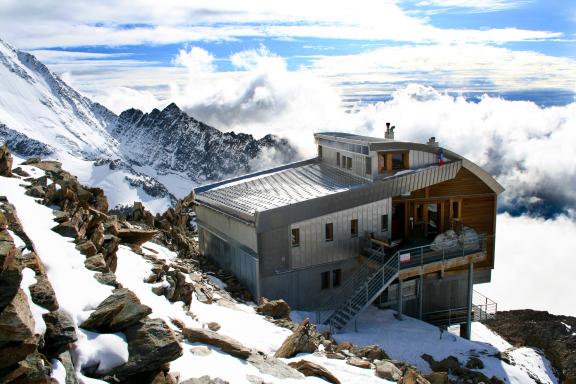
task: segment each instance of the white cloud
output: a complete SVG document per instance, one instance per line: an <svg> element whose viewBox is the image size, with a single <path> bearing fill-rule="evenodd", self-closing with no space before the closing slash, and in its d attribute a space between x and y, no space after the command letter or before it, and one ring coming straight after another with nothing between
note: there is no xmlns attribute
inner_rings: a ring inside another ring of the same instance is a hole
<svg viewBox="0 0 576 384"><path fill-rule="evenodd" d="M107 89L101 94L95 95L94 100L110 108L114 113L119 114L127 109L134 108L142 110L144 112L149 112L155 108L160 108L167 105L167 102L162 102L157 99L151 91L141 91L126 87L115 87L117 88Z"/></svg>
<svg viewBox="0 0 576 384"><path fill-rule="evenodd" d="M432 6L446 8L467 8L482 12L490 12L503 10L517 7L525 4L531 2L531 0L459 0L422 0L417 2L417 5L422 6Z"/></svg>
<svg viewBox="0 0 576 384"><path fill-rule="evenodd" d="M213 62L214 60L214 56L204 49L197 47L191 47L188 51L184 49L179 50L179 54L175 57L174 62L175 64L188 68L189 73L200 74L208 72L213 72L215 68Z"/></svg>
<svg viewBox="0 0 576 384"><path fill-rule="evenodd" d="M523 216L519 217L512 217L507 214L500 214L497 219L496 251L495 268L492 273L492 282L474 287L479 291L497 302L499 310L523 309L528 308L548 311L554 314L576 316L573 291L569 288L573 285L576 261L571 250L576 247L576 223L565 216L547 220Z"/></svg>
<svg viewBox="0 0 576 384"><path fill-rule="evenodd" d="M247 2L211 1L199 0L195 2L139 0L133 2L105 0L97 2L62 0L47 0L40 3L20 2L0 2L0 34L13 43L24 48L85 46L90 45L118 45L163 44L204 40L227 40L248 36L343 38L352 39L378 39L419 42L447 42L462 41L501 42L556 38L563 34L556 32L509 28L489 29L443 29L432 26L425 18L420 18L407 14L396 1L357 0L352 2L314 2L299 0L281 3L262 0L252 0ZM484 0L482 4L502 4L497 0ZM464 4L463 0L452 0L452 3Z"/></svg>

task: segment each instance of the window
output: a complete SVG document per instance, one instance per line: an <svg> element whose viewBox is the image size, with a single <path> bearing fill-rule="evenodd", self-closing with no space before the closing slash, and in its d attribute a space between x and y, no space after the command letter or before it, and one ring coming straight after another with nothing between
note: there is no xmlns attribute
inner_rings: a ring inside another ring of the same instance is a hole
<svg viewBox="0 0 576 384"><path fill-rule="evenodd" d="M337 269L332 271L332 287L339 287L341 284L342 271L341 269Z"/></svg>
<svg viewBox="0 0 576 384"><path fill-rule="evenodd" d="M325 224L325 240L328 241L333 241L333 223L329 223Z"/></svg>
<svg viewBox="0 0 576 384"><path fill-rule="evenodd" d="M340 166L340 154L338 151L336 154L336 165L339 166Z"/></svg>
<svg viewBox="0 0 576 384"><path fill-rule="evenodd" d="M371 175L372 173L372 168L371 159L370 157L366 157L365 166L365 172L367 175Z"/></svg>
<svg viewBox="0 0 576 384"><path fill-rule="evenodd" d="M292 247L298 247L300 244L299 228L293 228L292 231Z"/></svg>
<svg viewBox="0 0 576 384"><path fill-rule="evenodd" d="M354 219L352 220L351 221L351 237L353 237L353 238L358 236L358 219Z"/></svg>
<svg viewBox="0 0 576 384"><path fill-rule="evenodd" d="M322 145L318 145L318 158L321 159L322 159L323 153L323 149Z"/></svg>
<svg viewBox="0 0 576 384"><path fill-rule="evenodd" d="M387 231L388 229L388 214L386 214L381 216L381 231Z"/></svg>
<svg viewBox="0 0 576 384"><path fill-rule="evenodd" d="M321 289L329 289L330 287L330 271L326 271L321 273Z"/></svg>
<svg viewBox="0 0 576 384"><path fill-rule="evenodd" d="M352 167L352 158L348 157L346 158L347 162L346 165L347 169L351 169Z"/></svg>
<svg viewBox="0 0 576 384"><path fill-rule="evenodd" d="M342 156L342 161L341 165L343 169L344 168L346 167L346 162L347 156Z"/></svg>
<svg viewBox="0 0 576 384"><path fill-rule="evenodd" d="M460 201L453 201L452 204L452 218L455 219L460 219L461 212L460 211Z"/></svg>

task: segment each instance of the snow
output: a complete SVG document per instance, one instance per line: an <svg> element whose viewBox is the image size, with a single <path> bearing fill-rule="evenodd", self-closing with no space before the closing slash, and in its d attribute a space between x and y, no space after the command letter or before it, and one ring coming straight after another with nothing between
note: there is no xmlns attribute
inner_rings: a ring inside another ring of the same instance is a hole
<svg viewBox="0 0 576 384"><path fill-rule="evenodd" d="M8 230L8 232L12 238L14 242L14 244L16 248L25 249L26 247L26 245L22 239L13 232L10 230Z"/></svg>
<svg viewBox="0 0 576 384"><path fill-rule="evenodd" d="M456 357L464 365L470 356L476 356L484 362L485 368L481 371L488 377L494 376L505 379L510 383L521 383L532 382L528 372L540 378L542 383L557 383L549 362L533 349L529 348L515 349L508 343L481 323L473 322L471 341L462 338L450 332L441 332L439 328L424 322L405 316L403 321L396 320L394 310L380 310L375 307L369 307L358 316L357 325L358 332L354 332L354 324L350 324L340 333L334 335L338 342L349 341L359 345L369 345L376 344L383 348L391 358L411 363L423 372L430 372L430 368L427 362L420 357L425 353L431 355L436 361L441 360L451 355ZM504 363L493 355L505 351L511 353L515 358L516 365L512 366ZM305 312L292 312L293 318L296 322L306 317L315 320L315 313Z"/></svg>
<svg viewBox="0 0 576 384"><path fill-rule="evenodd" d="M51 374L51 378L52 378L57 381L58 384L66 384L66 370L64 366L60 361L56 359L52 359L51 362L52 371Z"/></svg>
<svg viewBox="0 0 576 384"><path fill-rule="evenodd" d="M22 272L22 280L20 286L21 290L22 288L26 294L29 306L31 310L34 319L35 327L34 333L38 335L43 335L46 329L46 325L42 316L44 313L48 313L48 310L36 304L31 300L31 296L29 287L36 283L35 272L29 268L25 268Z"/></svg>
<svg viewBox="0 0 576 384"><path fill-rule="evenodd" d="M78 328L77 332L78 340L75 344L75 362L83 367L89 367L98 366L96 373L104 373L109 371L113 368L127 362L129 356L126 339L122 333L101 334Z"/></svg>
<svg viewBox="0 0 576 384"><path fill-rule="evenodd" d="M51 230L56 224L53 220L53 210L48 207L36 203L33 197L24 195L25 189L19 185L24 181L14 178L8 178L0 177L0 189L16 209L24 230L34 244L38 255L44 264L46 272L56 294L61 310L70 314L76 326L80 321L86 317L86 313L96 308L98 304L111 294L112 287L100 284L94 278L94 272L87 270L84 266L85 257L76 250L74 243L70 238L63 237ZM101 359L102 366L109 368L116 364L120 364L127 361L128 354L127 343L119 335L101 335L97 337L90 336L78 329L79 340L73 348L81 362L89 362ZM113 358L94 356L94 348L108 350ZM24 287L33 283L33 276L24 269ZM31 302L32 312L38 317L38 311ZM78 371L84 366L80 363L77 367ZM83 340L82 335L86 336Z"/></svg>

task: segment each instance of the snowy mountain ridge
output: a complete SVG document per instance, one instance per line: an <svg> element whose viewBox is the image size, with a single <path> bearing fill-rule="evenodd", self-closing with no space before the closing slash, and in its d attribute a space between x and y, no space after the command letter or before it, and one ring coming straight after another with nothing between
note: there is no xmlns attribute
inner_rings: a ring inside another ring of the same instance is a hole
<svg viewBox="0 0 576 384"><path fill-rule="evenodd" d="M6 143L15 155L24 158L33 156L58 159L84 183L104 187L113 205L131 205L133 201L120 195L118 190L128 188L151 210L159 212L171 205L176 198L184 198L196 185L256 170L263 165L293 161L297 154L286 140L270 135L257 139L242 133L222 132L190 117L172 103L162 111L155 109L149 114L132 108L118 116L103 106L90 100L69 86L32 55L14 48L0 39L0 144ZM114 162L116 176L105 175L103 162ZM119 182L128 185L120 187Z"/></svg>

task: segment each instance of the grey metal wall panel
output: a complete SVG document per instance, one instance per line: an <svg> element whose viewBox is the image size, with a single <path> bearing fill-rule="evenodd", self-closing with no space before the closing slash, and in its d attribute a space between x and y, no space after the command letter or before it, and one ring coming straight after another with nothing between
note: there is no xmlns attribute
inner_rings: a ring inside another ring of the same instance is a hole
<svg viewBox="0 0 576 384"><path fill-rule="evenodd" d="M290 265L292 269L307 268L311 266L339 261L344 259L358 257L361 241L365 240L365 235L373 232L378 238L389 238L389 231L381 232L381 216L388 213L388 227L390 231L391 209L391 199L389 198L372 203L337 212L292 224L285 232L285 242L291 243L291 229L298 228L300 233L300 245L296 247L289 246L290 256ZM332 223L334 237L332 241L325 241L325 227L327 223ZM351 219L358 219L358 234L355 238L351 236Z"/></svg>
<svg viewBox="0 0 576 384"><path fill-rule="evenodd" d="M289 270L289 249L291 240L289 227L279 227L263 233L258 233L258 254L261 255L260 268L260 272L261 276L268 276Z"/></svg>
<svg viewBox="0 0 576 384"><path fill-rule="evenodd" d="M255 227L235 219L230 216L224 215L206 206L200 205L196 207L196 213L198 221L208 223L214 228L229 237L249 248L257 254L256 231Z"/></svg>
<svg viewBox="0 0 576 384"><path fill-rule="evenodd" d="M337 153L340 153L340 169L348 173L365 178L371 179L373 174L366 174L366 158L370 157L373 158L372 163L372 172L374 169L373 162L374 164L375 153L367 155L368 156L340 149L336 149L324 146L323 147L322 162L335 167L337 166ZM342 155L352 159L352 170L342 166Z"/></svg>
<svg viewBox="0 0 576 384"><path fill-rule="evenodd" d="M234 274L241 283L251 292L254 297L258 298L260 294L259 289L259 278L258 274L259 266L259 261L255 256L235 246L229 241L204 227L200 225L198 230L200 243L200 252L211 260L221 268Z"/></svg>

